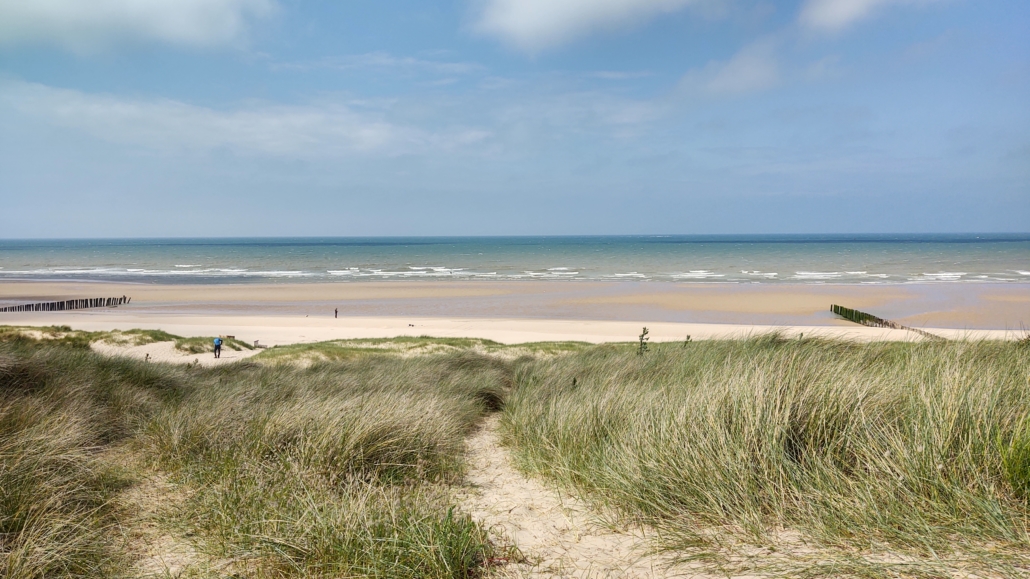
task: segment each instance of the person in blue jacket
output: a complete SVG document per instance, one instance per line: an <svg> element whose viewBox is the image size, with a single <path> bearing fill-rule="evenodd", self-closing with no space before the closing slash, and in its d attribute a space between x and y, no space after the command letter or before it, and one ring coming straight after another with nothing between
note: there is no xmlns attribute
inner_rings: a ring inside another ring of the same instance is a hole
<svg viewBox="0 0 1030 579"><path fill-rule="evenodd" d="M220 358L220 354L223 341L219 336L214 339L214 358Z"/></svg>

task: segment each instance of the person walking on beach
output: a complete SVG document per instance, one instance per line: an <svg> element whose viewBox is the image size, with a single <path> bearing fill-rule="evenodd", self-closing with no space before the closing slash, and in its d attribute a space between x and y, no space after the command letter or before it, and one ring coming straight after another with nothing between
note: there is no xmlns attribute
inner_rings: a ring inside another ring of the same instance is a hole
<svg viewBox="0 0 1030 579"><path fill-rule="evenodd" d="M219 336L214 339L214 355L215 359L220 358L220 354L223 341Z"/></svg>
<svg viewBox="0 0 1030 579"><path fill-rule="evenodd" d="M335 308L334 311L334 318L338 318L338 308Z"/></svg>

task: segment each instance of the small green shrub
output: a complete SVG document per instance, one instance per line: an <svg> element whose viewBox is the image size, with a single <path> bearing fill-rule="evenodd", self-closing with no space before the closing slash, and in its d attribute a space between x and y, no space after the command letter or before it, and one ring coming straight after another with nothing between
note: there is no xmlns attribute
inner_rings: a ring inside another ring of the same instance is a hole
<svg viewBox="0 0 1030 579"><path fill-rule="evenodd" d="M649 331L646 327L643 327L642 333L638 337L638 344L637 355L644 355L648 351Z"/></svg>

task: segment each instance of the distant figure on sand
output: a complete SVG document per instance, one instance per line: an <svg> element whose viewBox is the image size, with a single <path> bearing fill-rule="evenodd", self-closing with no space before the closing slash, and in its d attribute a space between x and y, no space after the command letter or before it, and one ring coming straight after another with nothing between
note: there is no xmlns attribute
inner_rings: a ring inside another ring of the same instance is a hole
<svg viewBox="0 0 1030 579"><path fill-rule="evenodd" d="M223 341L219 336L214 339L214 358L220 358L220 354Z"/></svg>
<svg viewBox="0 0 1030 579"><path fill-rule="evenodd" d="M334 311L334 318L338 318L338 308L335 308Z"/></svg>

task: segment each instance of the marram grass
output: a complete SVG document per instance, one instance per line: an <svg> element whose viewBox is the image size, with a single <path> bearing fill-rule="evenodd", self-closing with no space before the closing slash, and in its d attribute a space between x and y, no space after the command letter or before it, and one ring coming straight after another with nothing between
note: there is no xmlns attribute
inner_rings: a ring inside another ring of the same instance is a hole
<svg viewBox="0 0 1030 579"><path fill-rule="evenodd" d="M921 571L933 575L971 567L1016 576L1028 572L1030 464L1030 348L1014 343L901 343L859 344L767 338L654 345L641 357L627 346L600 347L564 358L540 361L520 370L502 422L504 436L522 468L574 488L623 520L643 522L659 530L659 547L690 554L692 548L738 555L766 545L838 549L840 553L892 553L898 564L867 565L861 573L837 570L830 575L890 576ZM777 572L824 575L825 561ZM732 552L726 545L749 546Z"/></svg>
<svg viewBox="0 0 1030 579"><path fill-rule="evenodd" d="M347 349L332 361L282 356L208 369L102 357L87 350L94 339L173 340L163 334L88 335L57 328L34 338L0 328L0 577L139 577L135 525L151 525L187 544L194 554L182 577L479 577L499 549L452 499L453 486L463 483L463 441L485 413L503 411L502 433L520 467L592 499L602 511L627 523L651 526L658 547L692 559L707 573L811 577L865 577L1026 576L1030 570L1030 345L1017 343L855 344L763 338L741 341L653 344L640 356L636 345L519 347L427 339L325 345L326 352ZM141 521L123 508L125 495L154 477L170 481L177 497L154 518Z"/></svg>
<svg viewBox="0 0 1030 579"><path fill-rule="evenodd" d="M456 507L450 489L463 480L463 440L482 414L497 407L510 382L510 367L503 362L465 353L409 359L378 355L306 368L245 363L209 369L101 357L77 345L16 339L0 344L0 575L6 579L139 576L138 554L147 547L133 544L134 525L156 525L195 552L182 576L463 578L478 576L494 551L484 530ZM156 476L171 481L178 497L153 520L137 521L116 497Z"/></svg>
<svg viewBox="0 0 1030 579"><path fill-rule="evenodd" d="M239 368L216 387L192 390L184 399L153 418L139 439L143 448L151 450L156 463L196 490L181 506L178 521L207 538L203 546L211 557L235 561L231 566L250 577L278 576L473 577L494 552L484 531L450 502L447 485L462 482L464 439L481 415L503 395L507 370L505 364L475 356L450 356L416 359L376 356L300 369L290 366Z"/></svg>

